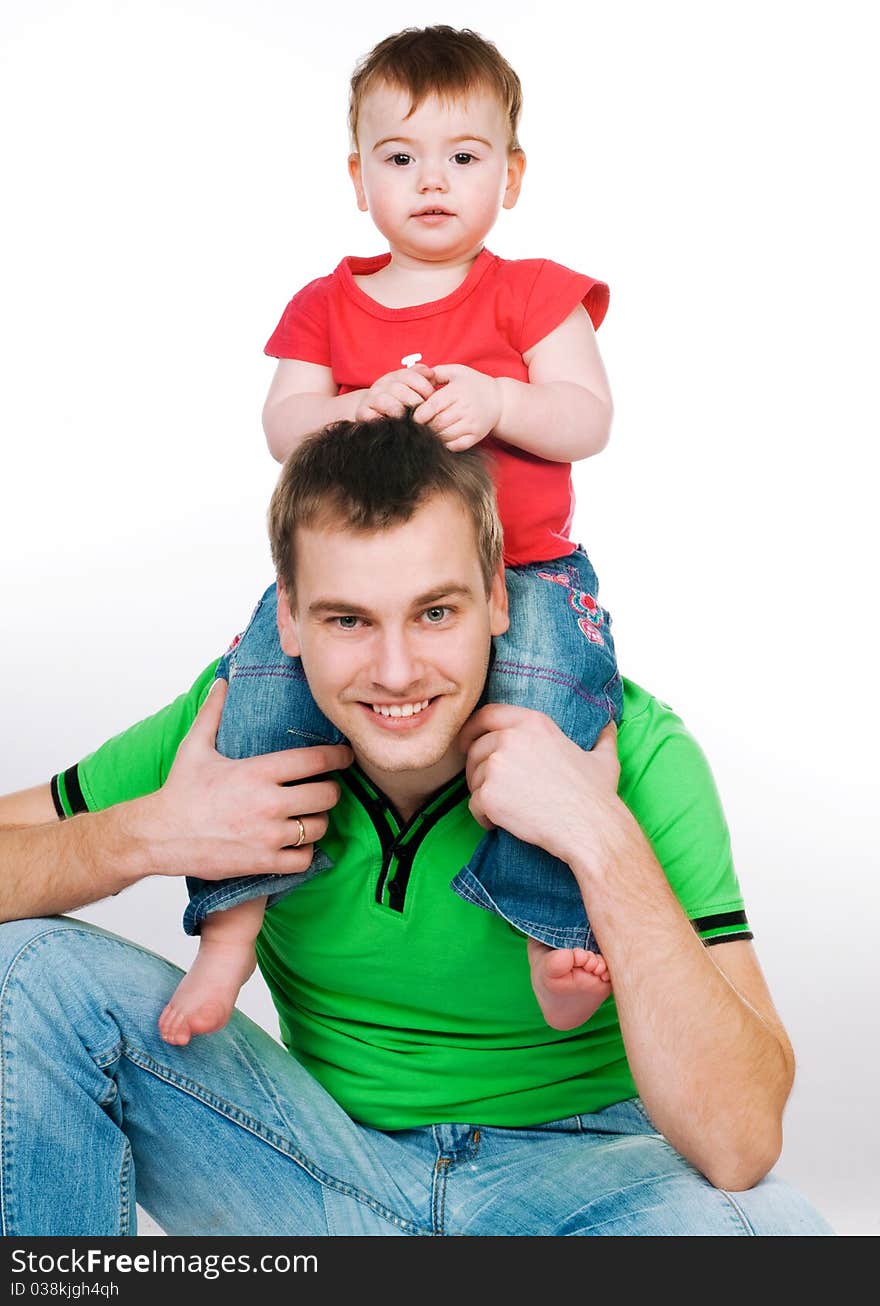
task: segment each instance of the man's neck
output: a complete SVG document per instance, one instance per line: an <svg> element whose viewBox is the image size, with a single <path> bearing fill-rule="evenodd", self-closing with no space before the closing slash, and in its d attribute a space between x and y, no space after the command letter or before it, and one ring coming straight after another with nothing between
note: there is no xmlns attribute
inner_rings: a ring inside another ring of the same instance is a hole
<svg viewBox="0 0 880 1306"><path fill-rule="evenodd" d="M356 763L364 773L388 799L404 822L409 822L429 798L464 769L465 759L461 753L451 752L431 767L411 771L389 772L373 766L357 756Z"/></svg>

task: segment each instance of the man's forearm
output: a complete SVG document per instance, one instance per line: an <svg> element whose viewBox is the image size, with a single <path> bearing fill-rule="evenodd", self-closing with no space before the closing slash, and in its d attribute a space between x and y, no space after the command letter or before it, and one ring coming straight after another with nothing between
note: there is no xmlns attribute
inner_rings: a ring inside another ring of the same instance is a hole
<svg viewBox="0 0 880 1306"><path fill-rule="evenodd" d="M351 749L341 745L298 748L245 759L226 759L216 751L215 742L226 691L225 681L216 681L177 752L171 771L160 789L100 811L57 822L48 785L0 799L0 919L14 919L70 911L110 895L152 874L220 879L253 874L291 875L305 871L312 860L313 844L326 833L328 812L339 799L339 785L322 777L351 763ZM295 840L291 821L297 822L301 840Z"/></svg>
<svg viewBox="0 0 880 1306"><path fill-rule="evenodd" d="M135 800L104 811L39 825L0 830L0 921L56 914L76 909L116 893L150 873L143 843L138 836L143 800Z"/></svg>
<svg viewBox="0 0 880 1306"><path fill-rule="evenodd" d="M685 917L635 819L619 800L608 808L600 835L573 832L571 864L584 896L590 921L610 970L627 1055L638 1090L655 1124L674 1147L701 1169L716 1186L735 1189L755 1184L776 1160L781 1144L781 1114L791 1086L793 1063L785 1033L753 1008L719 969Z"/></svg>

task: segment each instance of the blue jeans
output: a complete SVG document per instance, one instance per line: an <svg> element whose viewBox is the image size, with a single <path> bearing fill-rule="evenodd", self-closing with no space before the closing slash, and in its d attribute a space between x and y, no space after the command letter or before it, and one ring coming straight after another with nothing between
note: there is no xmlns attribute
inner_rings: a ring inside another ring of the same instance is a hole
<svg viewBox="0 0 880 1306"><path fill-rule="evenodd" d="M511 628L495 639L489 675L481 702L510 703L546 712L580 747L591 749L603 727L621 716L622 695L608 613L597 604L597 578L585 553L581 549L563 559L506 570ZM276 597L273 585L263 596L245 632L221 662L217 673L230 681L217 743L218 750L231 758L324 742L339 743L343 737L319 710L311 697L300 660L287 657L281 649L276 626ZM567 866L543 850L496 829L482 840L469 864L454 877L451 888L468 902L498 913L517 929L553 947L597 947L575 879ZM186 933L197 934L207 914L265 894L271 904L331 863L319 847L306 875L242 877L219 884L187 879L190 901L183 919Z"/></svg>
<svg viewBox="0 0 880 1306"><path fill-rule="evenodd" d="M161 1042L156 1018L182 976L180 970L161 958L84 922L58 917L0 925L0 1120L2 1124L2 1232L6 1237L134 1235L137 1201L169 1235L567 1235L828 1235L833 1231L800 1195L770 1175L747 1193L716 1190L657 1134L639 1100L621 1102L597 1113L519 1129L455 1122L388 1133L358 1125L273 1038L237 1011L226 1028L178 1049Z"/></svg>
<svg viewBox="0 0 880 1306"><path fill-rule="evenodd" d="M274 583L264 593L243 633L221 659L215 676L228 680L227 696L216 741L217 750L226 757L241 758L298 747L344 742L344 737L314 703L300 659L289 657L282 651L277 626L277 597ZM320 847L316 847L309 868L300 874L235 877L222 881L207 882L188 876L186 882L190 899L182 920L187 934L198 934L207 915L265 895L268 907L333 863Z"/></svg>

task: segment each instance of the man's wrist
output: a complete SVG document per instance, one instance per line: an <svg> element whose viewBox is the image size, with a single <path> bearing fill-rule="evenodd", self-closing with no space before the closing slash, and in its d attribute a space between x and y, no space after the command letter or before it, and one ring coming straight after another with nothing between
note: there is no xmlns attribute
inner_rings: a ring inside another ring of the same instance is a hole
<svg viewBox="0 0 880 1306"><path fill-rule="evenodd" d="M107 825L103 854L108 863L112 860L115 871L122 881L121 887L127 887L151 875L175 875L180 871L169 864L169 859L163 855L169 846L158 834L161 824L158 812L159 796L157 792L128 802L106 811Z"/></svg>
<svg viewBox="0 0 880 1306"><path fill-rule="evenodd" d="M568 864L582 888L600 882L615 871L635 852L644 846L645 838L637 822L628 808L618 796L614 795L601 804L591 803L582 820L567 825L564 834L564 850L559 856Z"/></svg>

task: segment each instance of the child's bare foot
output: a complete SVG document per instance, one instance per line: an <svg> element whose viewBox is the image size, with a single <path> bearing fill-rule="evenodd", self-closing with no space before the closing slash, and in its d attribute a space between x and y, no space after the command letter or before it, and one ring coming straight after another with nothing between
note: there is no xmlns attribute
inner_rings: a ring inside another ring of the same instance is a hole
<svg viewBox="0 0 880 1306"><path fill-rule="evenodd" d="M213 1032L223 1027L229 1020L241 987L254 971L256 959L253 945L239 940L209 940L203 937L193 966L181 981L159 1018L159 1031L164 1041L174 1045L186 1045L193 1035Z"/></svg>
<svg viewBox="0 0 880 1306"><path fill-rule="evenodd" d="M571 949L553 949L529 937L527 943L533 989L545 1019L551 1027L561 1030L572 1029L587 1022L611 991L611 982L606 963L600 955L581 948Z"/></svg>

